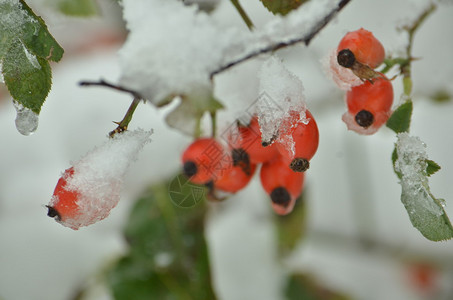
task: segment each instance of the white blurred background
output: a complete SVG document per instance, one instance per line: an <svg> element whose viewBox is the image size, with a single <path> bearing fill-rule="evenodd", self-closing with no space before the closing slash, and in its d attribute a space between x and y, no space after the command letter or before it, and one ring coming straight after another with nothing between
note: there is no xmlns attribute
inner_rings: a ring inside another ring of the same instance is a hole
<svg viewBox="0 0 453 300"><path fill-rule="evenodd" d="M426 240L411 224L400 198L400 186L392 168L390 158L396 136L385 127L373 136L360 136L347 130L340 118L344 111L343 95L325 75L320 62L347 32L362 27L373 32L390 54L400 49L402 35L394 28L417 12L411 1L353 1L308 46L298 45L277 52L287 68L303 80L308 106L316 118L320 133L320 145L307 176L305 196L307 203L307 234L293 254L282 262L276 260L276 248L270 208L257 178L244 190L220 205L213 205L208 221L207 235L212 263L215 289L220 299L281 299L282 277L289 269L311 274L323 284L358 299L453 299L453 245L451 241L437 243ZM0 113L1 142L0 159L0 299L71 299L78 288L92 285L87 299L110 299L110 293L97 280L105 267L126 249L120 232L133 202L148 184L174 175L179 167L179 157L190 138L166 126L162 119L171 107L159 110L149 105L140 104L129 128L155 129L151 144L147 145L128 173L122 200L107 219L77 231L63 227L46 216L46 207L61 173L69 164L106 139L107 134L123 116L132 100L129 95L103 88L77 86L79 81L104 79L115 82L120 72L116 53L125 37L120 11L113 1L101 1L102 16L88 19L69 18L56 13L42 1L29 1L37 13L43 16L51 32L65 49L63 60L53 66L53 86L42 110L38 132L28 137L20 135L14 126L15 110L5 89L1 90ZM416 33L413 54L420 59L413 62L414 110L411 132L427 144L428 156L443 167L429 180L433 194L447 200L446 212L453 217L453 162L451 158L453 102L435 103L429 97L442 89L453 95L452 28L453 5L445 0ZM256 73L262 58L257 58L215 77L216 95L228 104L251 100ZM248 0L241 3L257 27L265 23L273 17L259 2ZM402 90L399 78L394 81L395 105L399 103ZM429 276L429 285L425 286L413 278L417 271ZM224 8L238 24L242 21L234 10ZM227 126L228 121L220 113L219 126Z"/></svg>

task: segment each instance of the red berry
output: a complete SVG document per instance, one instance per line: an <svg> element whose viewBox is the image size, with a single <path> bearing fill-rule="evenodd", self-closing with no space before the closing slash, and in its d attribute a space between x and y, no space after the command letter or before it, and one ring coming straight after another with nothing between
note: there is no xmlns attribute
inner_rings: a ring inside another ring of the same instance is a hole
<svg viewBox="0 0 453 300"><path fill-rule="evenodd" d="M216 178L223 167L222 166L227 155L222 145L213 138L199 138L192 143L184 152L182 156L183 169L183 173L188 177L190 181L196 184L205 184Z"/></svg>
<svg viewBox="0 0 453 300"><path fill-rule="evenodd" d="M348 128L362 134L371 134L375 132L387 121L391 114L391 109L393 101L393 88L391 82L384 78L376 78L372 83L368 81L365 82L361 85L353 87L346 93L346 101L348 109L348 112L343 115L343 121L347 124Z"/></svg>
<svg viewBox="0 0 453 300"><path fill-rule="evenodd" d="M224 170L217 180L214 180L214 188L224 191L224 192L235 193L244 188L249 182L253 176L256 169L256 164L251 164L253 165L249 165L248 171L245 171L243 167L230 165L230 167Z"/></svg>
<svg viewBox="0 0 453 300"><path fill-rule="evenodd" d="M319 131L315 120L310 111L306 110L305 113L305 121L300 121L300 113L295 111L290 112L290 118L283 122L281 132L280 138L276 144L277 148L284 160L291 168L294 172L303 172L309 168L309 162L316 152L319 144Z"/></svg>
<svg viewBox="0 0 453 300"><path fill-rule="evenodd" d="M251 163L262 163L270 160L278 156L278 151L274 143L267 146L262 146L262 136L260 128L257 117L255 115L251 120L248 126L238 125L237 134L231 133L228 138L228 142L231 149L243 149L248 155L249 159Z"/></svg>
<svg viewBox="0 0 453 300"><path fill-rule="evenodd" d="M415 263L409 266L408 270L411 284L421 292L429 293L435 290L438 278L438 270L436 270L435 266L426 263L420 262L419 263Z"/></svg>
<svg viewBox="0 0 453 300"><path fill-rule="evenodd" d="M49 205L47 206L48 210L48 216L54 218L60 222L65 222L69 219L73 219L80 215L79 207L77 201L79 198L79 194L77 191L67 190L67 180L74 175L74 171L73 167L70 168L66 169L64 173L58 181L54 191L52 199Z"/></svg>
<svg viewBox="0 0 453 300"><path fill-rule="evenodd" d="M371 32L362 28L355 31L349 32L341 40L337 49L337 54L340 54L338 58L340 64L348 68L352 67L353 60L356 60L361 63L367 65L373 69L380 65L384 60L385 56L385 52L384 48L378 39L377 40ZM340 62L340 61L344 61L344 65ZM347 49L350 51L342 51Z"/></svg>
<svg viewBox="0 0 453 300"><path fill-rule="evenodd" d="M261 168L260 175L261 182L264 189L271 199L272 207L275 212L280 215L285 215L291 212L295 204L296 199L301 194L304 181L304 173L292 171L284 160L280 158L278 158L271 161L264 163Z"/></svg>

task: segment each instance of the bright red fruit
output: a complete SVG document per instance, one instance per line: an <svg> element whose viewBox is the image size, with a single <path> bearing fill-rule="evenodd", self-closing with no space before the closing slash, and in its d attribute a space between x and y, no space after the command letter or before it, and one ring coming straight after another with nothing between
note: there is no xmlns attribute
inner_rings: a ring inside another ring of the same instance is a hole
<svg viewBox="0 0 453 300"><path fill-rule="evenodd" d="M292 111L289 118L282 124L281 135L276 144L277 148L284 160L291 169L296 172L305 172L309 167L309 162L316 152L319 144L319 131L315 120L310 111L306 110L305 113L305 120L304 122L300 120L300 112Z"/></svg>
<svg viewBox="0 0 453 300"><path fill-rule="evenodd" d="M224 192L235 193L244 188L249 182L253 176L256 169L256 164L250 164L247 170L240 166L234 166L232 165L228 168L224 170L217 180L214 181L214 188L224 191Z"/></svg>
<svg viewBox="0 0 453 300"><path fill-rule="evenodd" d="M376 78L372 83L368 81L365 82L361 85L353 87L346 95L346 101L348 109L348 112L343 115L343 121L347 124L348 128L362 134L371 134L375 132L387 121L391 114L391 109L393 102L393 88L391 82L385 78Z"/></svg>
<svg viewBox="0 0 453 300"><path fill-rule="evenodd" d="M304 180L304 173L295 172L290 169L285 161L280 158L277 158L262 165L260 173L260 177L263 188L270 197L272 201L272 207L275 212L280 215L286 215L292 211L296 200L302 192Z"/></svg>
<svg viewBox="0 0 453 300"><path fill-rule="evenodd" d="M67 180L72 177L74 173L73 167L66 169L64 173L60 179L59 179L55 188L51 202L47 207L48 209L48 216L54 218L60 222L65 222L69 219L73 219L79 215L80 215L79 207L77 201L79 198L79 193L75 191L67 190Z"/></svg>
<svg viewBox="0 0 453 300"><path fill-rule="evenodd" d="M219 142L212 138L199 138L192 143L184 152L182 156L183 169L183 173L188 177L190 181L196 184L205 184L215 179L221 170L222 170L225 159L228 156L225 151L223 146Z"/></svg>
<svg viewBox="0 0 453 300"><path fill-rule="evenodd" d="M260 128L257 117L253 116L248 126L238 125L237 134L232 134L228 137L228 141L230 148L235 149L243 149L248 155L251 163L262 163L270 160L278 156L278 151L275 145L275 143L264 147L262 144L262 137Z"/></svg>
<svg viewBox="0 0 453 300"><path fill-rule="evenodd" d="M361 63L367 65L373 69L380 65L384 61L385 55L385 50L380 42L371 32L361 28L357 30L347 33L340 42L337 50L337 54L344 50L349 49L352 53L356 60ZM351 60L350 53L344 51L346 65L351 64Z"/></svg>

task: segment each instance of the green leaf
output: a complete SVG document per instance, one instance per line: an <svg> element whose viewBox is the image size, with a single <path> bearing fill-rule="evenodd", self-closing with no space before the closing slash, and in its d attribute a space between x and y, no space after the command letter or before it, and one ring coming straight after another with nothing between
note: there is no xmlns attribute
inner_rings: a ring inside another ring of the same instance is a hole
<svg viewBox="0 0 453 300"><path fill-rule="evenodd" d="M407 211L412 225L416 228L429 240L436 241L447 240L453 238L453 227L444 209L445 203L444 199L438 199L431 193L428 181L428 177L440 169L440 166L427 158L426 149L426 145L417 137L412 137L405 133L398 133L398 140L395 146L396 150L392 156L395 171L399 177L402 188L401 196L401 200Z"/></svg>
<svg viewBox="0 0 453 300"><path fill-rule="evenodd" d="M275 216L276 220L275 222L277 231L278 242L278 246L281 256L288 254L292 251L301 239L305 231L306 219L306 207L305 202L302 194L297 200L295 206L293 210L290 214L283 216Z"/></svg>
<svg viewBox="0 0 453 300"><path fill-rule="evenodd" d="M427 159L426 162L427 163L426 172L427 176L430 176L434 174L441 169L441 168L442 167L432 160ZM392 153L392 162L394 170L399 179L403 178L402 177L402 174L398 171L397 171L395 167L395 163L398 158L397 150L396 147L395 147Z"/></svg>
<svg viewBox="0 0 453 300"><path fill-rule="evenodd" d="M393 113L390 117L386 124L386 126L393 130L393 131L397 133L409 131L413 106L412 102L411 100L407 100L407 101L398 107Z"/></svg>
<svg viewBox="0 0 453 300"><path fill-rule="evenodd" d="M205 206L199 205L190 209L183 209L174 205L170 197L168 187L171 185L167 182L152 187L143 197L138 200L131 211L128 221L124 230L125 239L130 244L129 251L107 272L107 281L112 290L114 299L215 299L211 281L208 252L204 234L204 226Z"/></svg>
<svg viewBox="0 0 453 300"><path fill-rule="evenodd" d="M392 163L394 171L398 178L401 179L402 177L402 173L400 172L396 169L395 164L398 158L398 155L396 147L395 147L392 153L391 160L392 158Z"/></svg>
<svg viewBox="0 0 453 300"><path fill-rule="evenodd" d="M44 102L51 87L51 70L48 61L40 57L37 57L28 52L26 48L20 44L12 44L9 50L4 57L2 70L5 82L10 93L14 99L25 107L30 109L38 115Z"/></svg>
<svg viewBox="0 0 453 300"><path fill-rule="evenodd" d="M0 60L2 63L2 72L8 89L15 101L26 108L30 109L38 115L51 87L51 70L48 60L59 61L63 54L63 50L49 33L44 22L40 17L35 15L29 6L22 0L18 1L4 1L0 2L0 51Z"/></svg>
<svg viewBox="0 0 453 300"><path fill-rule="evenodd" d="M63 13L69 16L85 17L94 16L98 14L98 10L94 1L92 0L59 0L57 3L58 9Z"/></svg>
<svg viewBox="0 0 453 300"><path fill-rule="evenodd" d="M432 241L438 241L447 240L453 238L453 228L449 219L443 207L444 200L435 198L430 192L428 187L423 185L415 187L409 185L402 180L402 191L401 200L408 212L412 225L416 228L428 239Z"/></svg>
<svg viewBox="0 0 453 300"><path fill-rule="evenodd" d="M427 164L427 166L426 171L428 176L430 176L434 174L441 169L440 165L439 165L435 162L432 160L426 160Z"/></svg>
<svg viewBox="0 0 453 300"><path fill-rule="evenodd" d="M25 2L21 0L20 2L22 5L23 9L27 14L29 18L29 22L25 22L22 34L18 37L25 45L30 52L39 57L49 60L57 62L62 58L64 50L56 41L49 32L46 25L41 17L37 16Z"/></svg>
<svg viewBox="0 0 453 300"><path fill-rule="evenodd" d="M345 295L339 293L331 290L321 285L313 279L306 275L302 274L292 274L288 279L287 284L285 288L285 295L287 300L346 300L350 298Z"/></svg>
<svg viewBox="0 0 453 300"><path fill-rule="evenodd" d="M298 8L301 5L307 1L308 0L260 0L262 3L268 10L274 14L286 15L287 14L291 11Z"/></svg>

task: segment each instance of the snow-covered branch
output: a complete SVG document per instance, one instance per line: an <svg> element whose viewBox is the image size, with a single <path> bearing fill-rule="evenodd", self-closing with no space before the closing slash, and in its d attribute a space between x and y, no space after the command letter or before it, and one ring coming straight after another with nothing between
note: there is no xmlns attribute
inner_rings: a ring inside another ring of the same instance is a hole
<svg viewBox="0 0 453 300"><path fill-rule="evenodd" d="M306 32L304 35L287 40L281 41L276 41L261 49L258 49L245 55L242 57L230 62L211 72L210 76L211 78L217 74L222 72L236 65L262 54L268 53L299 43L304 43L307 47L311 41L319 32L321 30L348 4L351 0L340 0L337 5L332 8L329 13L315 22L311 30Z"/></svg>

